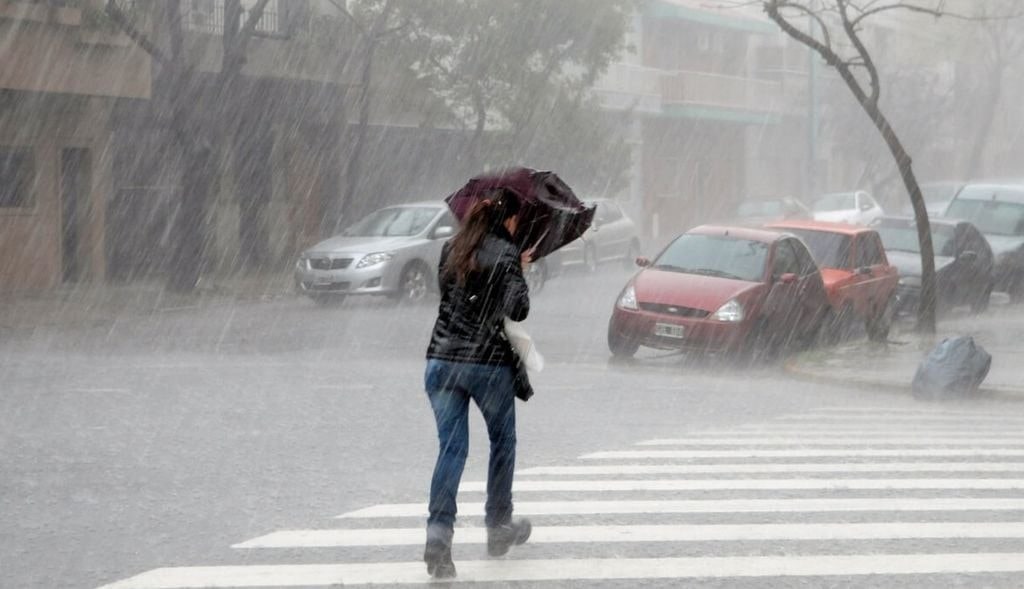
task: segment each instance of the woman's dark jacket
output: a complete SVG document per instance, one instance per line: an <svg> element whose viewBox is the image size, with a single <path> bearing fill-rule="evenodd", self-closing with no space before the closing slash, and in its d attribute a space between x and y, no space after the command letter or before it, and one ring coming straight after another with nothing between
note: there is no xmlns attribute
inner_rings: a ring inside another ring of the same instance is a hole
<svg viewBox="0 0 1024 589"><path fill-rule="evenodd" d="M450 252L450 245L446 243L441 254L438 282L441 296L439 313L427 352L428 358L459 362L498 365L518 366L517 357L504 335L502 319L506 316L515 321L523 321L529 313L528 287L523 275L519 251L505 227L499 227L484 237L476 253L477 269L468 274L465 285L460 286L454 272L446 272L445 266Z"/></svg>

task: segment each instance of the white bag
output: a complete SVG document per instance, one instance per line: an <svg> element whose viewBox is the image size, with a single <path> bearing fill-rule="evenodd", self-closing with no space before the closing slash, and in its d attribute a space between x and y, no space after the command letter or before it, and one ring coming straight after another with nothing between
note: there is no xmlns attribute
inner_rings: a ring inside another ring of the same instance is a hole
<svg viewBox="0 0 1024 589"><path fill-rule="evenodd" d="M507 339L527 369L536 372L542 371L544 367L544 359L538 350L532 338L527 332L521 323L513 321L506 316L504 319L504 332Z"/></svg>

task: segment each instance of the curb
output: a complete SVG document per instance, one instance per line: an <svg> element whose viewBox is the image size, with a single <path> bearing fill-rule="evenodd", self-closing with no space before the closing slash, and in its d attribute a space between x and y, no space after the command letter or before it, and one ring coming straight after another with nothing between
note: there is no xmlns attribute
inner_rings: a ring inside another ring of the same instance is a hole
<svg viewBox="0 0 1024 589"><path fill-rule="evenodd" d="M827 376L821 373L803 368L799 360L791 359L784 362L784 369L786 373L803 381L831 385L844 385L876 392L912 396L911 384L908 382L904 384L891 381L869 379L854 377L839 377ZM982 386L974 397L991 398L998 398L1003 400L1024 401L1024 388L1013 388L1002 386Z"/></svg>
<svg viewBox="0 0 1024 589"><path fill-rule="evenodd" d="M141 309L139 308L123 307L115 313L84 313L73 319L66 318L34 321L30 324L20 324L16 322L12 324L0 323L0 333L14 333L30 331L41 328L65 327L78 328L88 328L108 325L118 320L151 317L167 314L237 305L249 305L279 301L296 297L296 293L284 292L269 294L259 294L247 295L224 292L212 296L207 293L198 294L195 299L187 304L172 306Z"/></svg>

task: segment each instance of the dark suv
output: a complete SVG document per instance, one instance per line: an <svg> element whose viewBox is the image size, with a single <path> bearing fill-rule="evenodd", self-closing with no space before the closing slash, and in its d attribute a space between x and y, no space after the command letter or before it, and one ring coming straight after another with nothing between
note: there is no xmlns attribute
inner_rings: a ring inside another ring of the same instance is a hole
<svg viewBox="0 0 1024 589"><path fill-rule="evenodd" d="M953 219L959 219L971 222L984 234L995 256L994 274L996 291L1007 292L1014 303L1024 301L1024 184L992 184L975 183L965 185L956 195L946 210L944 216Z"/></svg>

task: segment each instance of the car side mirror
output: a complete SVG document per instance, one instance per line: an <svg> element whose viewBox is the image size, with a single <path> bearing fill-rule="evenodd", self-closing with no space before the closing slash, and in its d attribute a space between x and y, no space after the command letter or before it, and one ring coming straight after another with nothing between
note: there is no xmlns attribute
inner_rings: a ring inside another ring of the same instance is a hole
<svg viewBox="0 0 1024 589"><path fill-rule="evenodd" d="M783 273L779 278L779 283L787 285L797 283L798 277L795 273Z"/></svg>
<svg viewBox="0 0 1024 589"><path fill-rule="evenodd" d="M638 267L645 268L651 266L651 260L645 257L636 257L635 262Z"/></svg>
<svg viewBox="0 0 1024 589"><path fill-rule="evenodd" d="M454 228L450 226L438 226L433 233L433 239L442 239L450 237L454 234Z"/></svg>
<svg viewBox="0 0 1024 589"><path fill-rule="evenodd" d="M870 275L872 274L872 270L870 266L862 266L857 269L857 274L864 275Z"/></svg>
<svg viewBox="0 0 1024 589"><path fill-rule="evenodd" d="M976 251L968 250L961 253L959 257L960 260L967 263L974 263L978 258Z"/></svg>
<svg viewBox="0 0 1024 589"><path fill-rule="evenodd" d="M860 208L861 211L868 211L872 209L873 208L871 204L869 203L861 203Z"/></svg>

